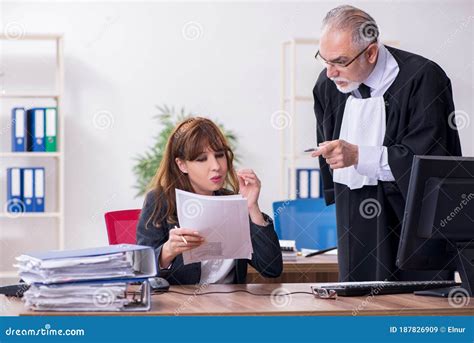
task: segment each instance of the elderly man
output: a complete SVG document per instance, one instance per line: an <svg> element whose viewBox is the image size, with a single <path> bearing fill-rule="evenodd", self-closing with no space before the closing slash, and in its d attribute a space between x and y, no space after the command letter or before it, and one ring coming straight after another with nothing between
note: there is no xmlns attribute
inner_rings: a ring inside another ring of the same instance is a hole
<svg viewBox="0 0 474 343"><path fill-rule="evenodd" d="M384 45L379 42L379 30L373 18L365 12L351 6L340 6L330 11L324 19L319 51L315 56L327 67L319 76L313 91L317 130L318 149L311 155L319 158L324 188L324 196L327 204L336 203L338 241L338 255L341 281L386 280L422 280L443 279L453 276L442 272L409 272L398 270L395 264L413 156L418 155L462 155L454 118L454 107L450 80L437 64L423 57Z"/></svg>

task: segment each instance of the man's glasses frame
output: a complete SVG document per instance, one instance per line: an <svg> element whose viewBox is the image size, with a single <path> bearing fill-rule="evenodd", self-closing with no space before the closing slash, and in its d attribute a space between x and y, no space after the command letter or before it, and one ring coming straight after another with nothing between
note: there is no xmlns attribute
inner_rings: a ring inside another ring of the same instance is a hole
<svg viewBox="0 0 474 343"><path fill-rule="evenodd" d="M319 49L315 55L315 59L320 61L327 65L334 66L332 67L346 68L351 64L367 50L372 44L377 42L377 40L375 40L371 42L370 41L369 45L360 52L353 58L349 61L345 63L333 62L327 60L321 55Z"/></svg>

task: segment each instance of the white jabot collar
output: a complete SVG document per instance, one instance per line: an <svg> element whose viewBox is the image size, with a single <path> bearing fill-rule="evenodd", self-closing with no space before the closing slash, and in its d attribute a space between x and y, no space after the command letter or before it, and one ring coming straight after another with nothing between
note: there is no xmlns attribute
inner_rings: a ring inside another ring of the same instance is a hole
<svg viewBox="0 0 474 343"><path fill-rule="evenodd" d="M363 83L371 88L371 96L374 97L381 96L386 92L397 76L399 71L399 67L398 64L394 58L383 44L379 43L379 49L377 61L375 66L372 72Z"/></svg>

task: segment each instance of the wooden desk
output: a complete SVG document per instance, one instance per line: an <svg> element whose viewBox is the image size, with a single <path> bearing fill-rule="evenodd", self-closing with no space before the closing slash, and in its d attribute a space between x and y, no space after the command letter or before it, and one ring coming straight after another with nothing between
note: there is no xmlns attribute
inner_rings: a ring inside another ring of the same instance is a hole
<svg viewBox="0 0 474 343"><path fill-rule="evenodd" d="M253 268L249 266L248 270L247 281L249 283L296 283L319 282L338 282L338 272L337 255L328 255L324 254L308 258L302 256L298 256L296 261L289 262L285 261L283 264L283 271L281 276L277 278L264 278Z"/></svg>
<svg viewBox="0 0 474 343"><path fill-rule="evenodd" d="M22 303L18 300L7 300L4 296L0 297L0 315L130 315L167 316L182 315L205 316L275 315L334 316L342 315L346 316L359 315L367 316L394 315L398 316L417 315L474 315L474 301L471 297L469 304L458 308L451 306L446 298L417 296L410 294L355 297L340 297L336 300L324 299L319 299L310 294L296 294L286 297L256 296L244 293L198 295L182 295L169 292L153 296L152 310L148 312L94 312L34 312L25 310ZM190 286L174 286L169 290L189 293L198 292L246 290L256 293L269 294L278 288L285 292L310 292L311 283L303 284L262 284L228 285Z"/></svg>

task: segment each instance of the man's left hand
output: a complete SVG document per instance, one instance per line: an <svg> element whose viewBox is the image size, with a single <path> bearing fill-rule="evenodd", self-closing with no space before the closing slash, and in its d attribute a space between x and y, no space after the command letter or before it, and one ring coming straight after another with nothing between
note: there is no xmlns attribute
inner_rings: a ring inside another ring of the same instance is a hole
<svg viewBox="0 0 474 343"><path fill-rule="evenodd" d="M358 164L358 146L347 142L343 140L336 140L332 141L328 141L320 143L318 149L310 155L313 157L317 157L321 156L326 159L326 163L333 169L343 168Z"/></svg>

